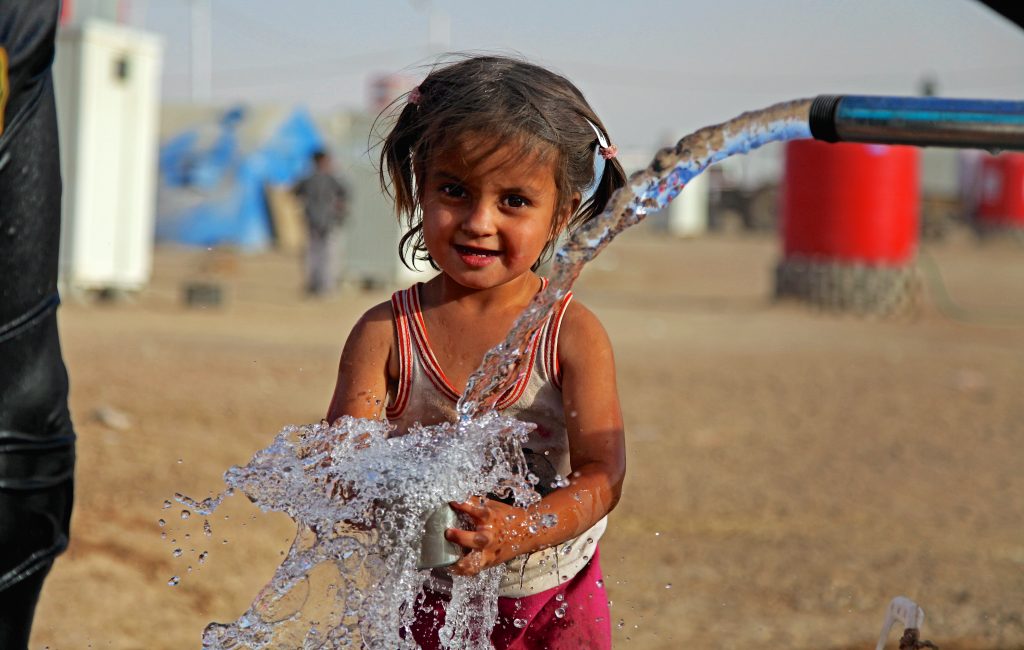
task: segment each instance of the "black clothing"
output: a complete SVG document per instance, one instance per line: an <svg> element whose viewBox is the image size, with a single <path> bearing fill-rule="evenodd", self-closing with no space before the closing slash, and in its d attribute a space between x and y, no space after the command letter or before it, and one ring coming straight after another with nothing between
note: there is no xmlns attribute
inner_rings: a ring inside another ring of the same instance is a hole
<svg viewBox="0 0 1024 650"><path fill-rule="evenodd" d="M74 445L75 438L67 406L68 380L61 353L56 323L58 246L60 235L61 184L54 98L50 71L59 5L58 0L4 0L0 16L0 83L0 359L0 649L26 648L35 607L44 579L55 557L67 547L73 491Z"/></svg>

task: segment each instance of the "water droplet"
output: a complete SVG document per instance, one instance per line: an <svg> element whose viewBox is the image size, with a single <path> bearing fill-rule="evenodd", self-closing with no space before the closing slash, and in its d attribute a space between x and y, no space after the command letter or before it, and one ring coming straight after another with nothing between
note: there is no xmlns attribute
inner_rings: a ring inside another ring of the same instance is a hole
<svg viewBox="0 0 1024 650"><path fill-rule="evenodd" d="M665 586L665 589L670 589L672 588L672 584L671 583L667 583Z"/></svg>
<svg viewBox="0 0 1024 650"><path fill-rule="evenodd" d="M186 520L190 518L191 514L192 513L188 510L182 510L181 513L181 519Z"/></svg>
<svg viewBox="0 0 1024 650"><path fill-rule="evenodd" d="M171 501L169 500L165 500L162 505L162 509L169 509L172 505Z"/></svg>
<svg viewBox="0 0 1024 650"><path fill-rule="evenodd" d="M181 556L183 552L181 548L176 548L172 551L172 555L175 557L179 557Z"/></svg>
<svg viewBox="0 0 1024 650"><path fill-rule="evenodd" d="M595 583L598 588L603 588L604 586L604 582L602 579L598 579Z"/></svg>
<svg viewBox="0 0 1024 650"><path fill-rule="evenodd" d="M620 629L624 628L625 624L625 623L624 619L619 619L618 624L617 622L617 627Z"/></svg>
<svg viewBox="0 0 1024 650"><path fill-rule="evenodd" d="M522 629L526 627L527 623L526 619L516 618L513 621L513 625L517 628Z"/></svg>
<svg viewBox="0 0 1024 650"><path fill-rule="evenodd" d="M163 519L159 519L158 521L158 525L162 527L166 525L166 521Z"/></svg>
<svg viewBox="0 0 1024 650"><path fill-rule="evenodd" d="M564 601L564 597L565 598L563 594L560 593L555 596L556 601L560 602Z"/></svg>
<svg viewBox="0 0 1024 650"><path fill-rule="evenodd" d="M212 530L210 524L208 520L204 520L203 525L203 529L205 536L209 537L212 536Z"/></svg>
<svg viewBox="0 0 1024 650"><path fill-rule="evenodd" d="M182 458L178 458L177 460L177 464L181 464L183 463L183 459Z"/></svg>
<svg viewBox="0 0 1024 650"><path fill-rule="evenodd" d="M563 604L555 610L554 614L558 618L562 618L565 616L567 605Z"/></svg>
<svg viewBox="0 0 1024 650"><path fill-rule="evenodd" d="M179 576L172 576L168 582L167 581L168 586L176 586L180 583L180 579Z"/></svg>
<svg viewBox="0 0 1024 650"><path fill-rule="evenodd" d="M657 531L653 534L656 536L660 536L660 532Z"/></svg>
<svg viewBox="0 0 1024 650"><path fill-rule="evenodd" d="M201 564L205 562L205 561L208 556L208 552L204 551L198 556L198 560Z"/></svg>

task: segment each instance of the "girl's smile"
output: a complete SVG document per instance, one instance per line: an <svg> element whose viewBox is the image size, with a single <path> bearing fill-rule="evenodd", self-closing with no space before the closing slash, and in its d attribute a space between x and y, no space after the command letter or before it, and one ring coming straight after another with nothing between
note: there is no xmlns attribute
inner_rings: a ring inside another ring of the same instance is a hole
<svg viewBox="0 0 1024 650"><path fill-rule="evenodd" d="M454 247L461 260L469 267L481 268L485 267L495 261L501 253L497 250L491 250L467 246L463 246L456 244Z"/></svg>

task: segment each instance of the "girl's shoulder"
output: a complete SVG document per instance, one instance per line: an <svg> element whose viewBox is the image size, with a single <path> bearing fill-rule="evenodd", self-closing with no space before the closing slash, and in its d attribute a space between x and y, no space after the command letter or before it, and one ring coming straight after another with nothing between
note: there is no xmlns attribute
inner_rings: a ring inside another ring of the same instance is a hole
<svg viewBox="0 0 1024 650"><path fill-rule="evenodd" d="M383 364L386 369L389 381L394 380L398 372L398 363L395 347L394 323L391 301L385 301L370 308L362 315L351 329L342 354L343 362L354 366L379 367Z"/></svg>
<svg viewBox="0 0 1024 650"><path fill-rule="evenodd" d="M371 331L383 330L390 336L392 329L393 316L392 301L386 300L373 306L364 313L357 322L355 328L363 329Z"/></svg>
<svg viewBox="0 0 1024 650"><path fill-rule="evenodd" d="M610 351L611 347L610 341L606 331L599 319L593 312L574 297L567 306L559 328L558 351L560 362L568 361L580 354L606 350Z"/></svg>
<svg viewBox="0 0 1024 650"><path fill-rule="evenodd" d="M385 301L370 308L359 318L350 331L346 345L346 351L351 349L353 353L360 352L365 353L371 350L379 351L383 347L390 351L392 341L394 337L393 314L390 301Z"/></svg>
<svg viewBox="0 0 1024 650"><path fill-rule="evenodd" d="M564 333L572 332L578 334L584 334L591 331L604 331L604 327L601 323L599 318L574 295L566 306L562 322L561 328Z"/></svg>

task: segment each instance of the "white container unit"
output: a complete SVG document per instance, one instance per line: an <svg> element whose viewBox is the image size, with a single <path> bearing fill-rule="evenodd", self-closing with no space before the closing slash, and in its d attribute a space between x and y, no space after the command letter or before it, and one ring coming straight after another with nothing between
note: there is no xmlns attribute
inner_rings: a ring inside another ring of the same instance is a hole
<svg viewBox="0 0 1024 650"><path fill-rule="evenodd" d="M700 174L689 181L680 194L667 207L667 217L666 228L670 234L680 237L695 237L703 234L707 230L709 206L709 176L706 172Z"/></svg>
<svg viewBox="0 0 1024 650"><path fill-rule="evenodd" d="M151 34L105 21L89 20L59 31L53 69L60 135L63 188L60 275L62 287L72 290L138 290L147 284L151 276L158 147L159 87L162 49L161 39Z"/></svg>

